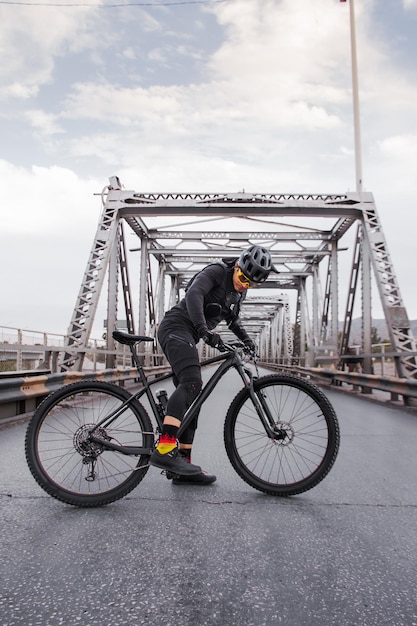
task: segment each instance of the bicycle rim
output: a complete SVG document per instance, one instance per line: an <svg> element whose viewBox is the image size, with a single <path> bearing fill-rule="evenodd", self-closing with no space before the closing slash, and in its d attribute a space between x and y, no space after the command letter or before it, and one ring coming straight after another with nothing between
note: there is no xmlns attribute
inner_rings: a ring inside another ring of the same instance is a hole
<svg viewBox="0 0 417 626"><path fill-rule="evenodd" d="M126 391L108 383L96 381L76 383L68 386L46 398L35 413L28 427L26 439L26 455L29 467L36 480L46 492L64 502L78 506L96 506L109 503L126 495L139 483L147 472L149 456L126 456L89 440L89 433L93 427L119 407L131 396ZM120 445L130 446L153 447L152 427L146 411L139 403L133 401L108 427L99 427L95 432L101 438Z"/></svg>
<svg viewBox="0 0 417 626"><path fill-rule="evenodd" d="M288 376L265 376L255 382L255 391L260 400L268 409L273 420L274 436L268 436L257 413L247 390L243 390L237 395L229 409L226 419L224 432L226 449L230 460L237 473L254 488L273 495L287 496L301 493L317 485L327 474L333 465L337 455L339 444L339 426L334 410L325 395L314 385L296 377Z"/></svg>

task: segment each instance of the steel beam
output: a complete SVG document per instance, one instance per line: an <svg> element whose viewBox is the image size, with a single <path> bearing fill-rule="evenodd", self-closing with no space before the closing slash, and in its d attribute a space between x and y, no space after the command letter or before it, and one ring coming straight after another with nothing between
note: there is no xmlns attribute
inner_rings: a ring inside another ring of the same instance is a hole
<svg viewBox="0 0 417 626"><path fill-rule="evenodd" d="M62 369L78 369L82 363L82 354L87 345L105 273L110 263L113 247L118 246L118 256L124 293L129 293L129 279L125 266L125 250L117 240L118 226L124 221L138 239L140 245L131 248L131 253L140 250L141 261L139 281L138 326L140 334L154 333L165 309L165 303L170 307L178 301L190 277L209 263L239 255L242 249L254 243L265 245L270 251L280 274L271 276L261 289L252 289L243 308L251 332L258 336L264 350L278 359L286 356L297 358L303 357L305 348L313 355L318 351L337 350L340 279L339 258L342 240L353 224L364 224L362 255L368 255L369 263L363 258L361 281L364 323L369 326L371 317L370 272L363 267L372 266L383 306L393 348L405 356L398 359L399 375L417 378L415 343L371 193L314 194L298 193L140 192L123 190L118 177L112 177L102 195L104 206L69 329ZM108 320L115 325L118 295L116 266L109 267ZM250 302L263 292L275 294L275 309L265 302L256 304ZM290 321L290 294L297 303L294 321ZM327 277L324 298L320 293L320 281ZM359 287L351 281L349 299ZM369 329L363 342L369 343ZM131 309L129 297L124 307ZM286 302L279 301L285 291ZM353 312L349 304L347 316Z"/></svg>

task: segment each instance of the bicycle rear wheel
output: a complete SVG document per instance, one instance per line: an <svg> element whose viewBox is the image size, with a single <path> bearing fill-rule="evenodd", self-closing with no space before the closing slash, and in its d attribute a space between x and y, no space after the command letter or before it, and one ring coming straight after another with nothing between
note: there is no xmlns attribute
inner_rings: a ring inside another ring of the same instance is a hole
<svg viewBox="0 0 417 626"><path fill-rule="evenodd" d="M230 406L225 420L224 433L225 446L230 462L242 479L256 489L272 495L287 496L298 494L313 488L327 475L334 463L337 455L340 437L338 421L332 405L318 387L295 376L279 375L263 376L254 382L254 389L261 404L271 417L274 434L268 436L247 390L243 389L235 398Z"/></svg>
<svg viewBox="0 0 417 626"><path fill-rule="evenodd" d="M99 381L84 381L66 386L48 396L36 410L27 428L25 443L26 458L31 472L38 484L50 495L68 504L83 507L93 507L107 504L125 496L143 479L148 469L149 455L128 456L109 449L89 439L90 432L103 418L112 413L131 397L127 391L110 383ZM147 412L138 401L132 400L109 426L101 426L94 432L100 438L114 444L152 449L154 444L153 429Z"/></svg>

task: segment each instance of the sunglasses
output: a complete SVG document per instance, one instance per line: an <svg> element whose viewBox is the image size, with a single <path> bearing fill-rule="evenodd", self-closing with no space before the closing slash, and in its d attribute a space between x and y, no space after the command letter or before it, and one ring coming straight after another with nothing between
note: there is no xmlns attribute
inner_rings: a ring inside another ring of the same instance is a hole
<svg viewBox="0 0 417 626"><path fill-rule="evenodd" d="M248 278L242 271L238 266L237 271L237 277L241 284L245 285L249 288L256 286L258 283L255 282Z"/></svg>

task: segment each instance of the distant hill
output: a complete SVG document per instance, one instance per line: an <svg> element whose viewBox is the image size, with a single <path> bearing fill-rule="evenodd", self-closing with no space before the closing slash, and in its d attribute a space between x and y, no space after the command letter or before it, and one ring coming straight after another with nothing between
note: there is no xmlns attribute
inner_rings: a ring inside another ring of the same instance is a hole
<svg viewBox="0 0 417 626"><path fill-rule="evenodd" d="M350 342L353 344L361 342L361 327L362 323L361 318L356 318L352 320L352 324ZM387 327L385 319L372 319L372 327L376 328L379 336L380 336L382 341L389 339L388 334ZM413 332L415 338L417 338L417 320L410 320L410 325ZM343 326L341 323L340 327L342 330Z"/></svg>

